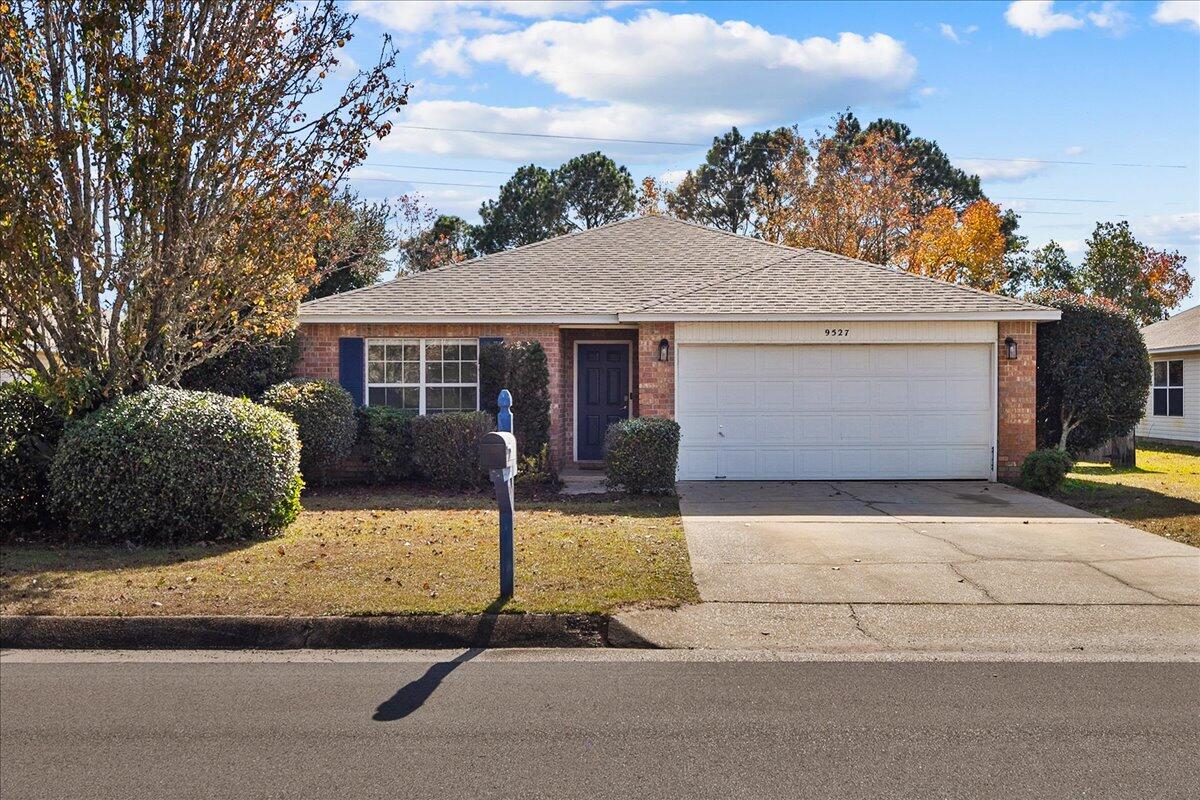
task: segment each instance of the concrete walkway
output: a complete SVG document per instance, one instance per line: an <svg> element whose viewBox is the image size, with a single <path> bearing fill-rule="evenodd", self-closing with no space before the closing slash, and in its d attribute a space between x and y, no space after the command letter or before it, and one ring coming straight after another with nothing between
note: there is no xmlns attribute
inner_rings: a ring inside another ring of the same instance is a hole
<svg viewBox="0 0 1200 800"><path fill-rule="evenodd" d="M681 507L693 569L703 604L675 611L648 610L626 613L619 618L630 643L640 640L660 646L789 649L835 652L903 649L994 652L1064 650L1200 654L1200 551L1005 485L982 482L711 482L680 484Z"/></svg>

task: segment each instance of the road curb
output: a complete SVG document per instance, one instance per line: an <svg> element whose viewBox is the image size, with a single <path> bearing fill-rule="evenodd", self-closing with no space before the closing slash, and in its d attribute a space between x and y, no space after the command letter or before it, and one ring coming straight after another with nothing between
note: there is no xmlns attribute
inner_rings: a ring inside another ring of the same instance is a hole
<svg viewBox="0 0 1200 800"><path fill-rule="evenodd" d="M316 648L444 648L473 647L606 647L609 616L582 614L459 614L373 617L330 617L138 616L124 617L0 616L0 647L30 649L293 649Z"/></svg>

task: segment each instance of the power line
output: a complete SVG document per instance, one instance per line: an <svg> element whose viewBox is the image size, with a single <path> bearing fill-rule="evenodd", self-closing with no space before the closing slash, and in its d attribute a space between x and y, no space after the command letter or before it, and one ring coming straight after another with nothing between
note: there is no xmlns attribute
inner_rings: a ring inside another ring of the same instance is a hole
<svg viewBox="0 0 1200 800"><path fill-rule="evenodd" d="M369 181L410 184L465 187L497 189L502 187L498 185L477 184L415 180L392 178L361 177L351 175L349 180L360 181Z"/></svg>
<svg viewBox="0 0 1200 800"><path fill-rule="evenodd" d="M381 167L413 169L421 170L442 171L474 173L506 175L510 175L513 170L492 170L460 168L427 166L399 164L374 163L363 165L370 167L374 166Z"/></svg>
<svg viewBox="0 0 1200 800"><path fill-rule="evenodd" d="M1101 204L1114 204L1118 202L1114 200L1090 199L1076 198L1046 197L1024 197L1010 196L1008 197L998 197L990 199L1004 201L1044 201Z"/></svg>
<svg viewBox="0 0 1200 800"><path fill-rule="evenodd" d="M641 144L698 148L709 147L709 143L685 142L662 140L649 140L523 132L413 125L394 125L393 128L439 132L468 133L472 134L599 142L626 144ZM1108 166L1146 168L1188 169L1189 165L1112 162L1074 161L1041 159L1020 157L1009 158L974 156L948 156L961 160L971 160L1005 162L1016 161L1030 163L1081 166ZM761 146L754 149L766 149Z"/></svg>

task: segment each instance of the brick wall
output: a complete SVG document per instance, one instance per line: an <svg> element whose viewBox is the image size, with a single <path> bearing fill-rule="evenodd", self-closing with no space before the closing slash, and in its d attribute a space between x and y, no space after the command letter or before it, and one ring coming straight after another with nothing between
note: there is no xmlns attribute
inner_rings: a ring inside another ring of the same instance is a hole
<svg viewBox="0 0 1200 800"><path fill-rule="evenodd" d="M997 477L1001 480L1012 480L1018 477L1023 460L1036 446L1036 322L1028 321L998 322L997 356L998 360L998 424ZM1006 357L1004 340L1010 337L1017 342L1018 358L1012 361Z"/></svg>
<svg viewBox="0 0 1200 800"><path fill-rule="evenodd" d="M564 464L563 457L570 452L565 446L564 414L570 413L562 383L553 379L562 374L562 351L558 326L552 325L488 324L429 324L425 325L369 323L308 323L300 325L300 362L297 372L300 376L338 381L338 338L343 337L386 338L474 338L501 337L507 340L537 340L545 349L550 376L550 447L552 457L557 465ZM514 414L520 414L519 399L514 407Z"/></svg>
<svg viewBox="0 0 1200 800"><path fill-rule="evenodd" d="M674 374L677 354L673 323L641 323L638 327L638 361L639 367L637 375L638 416L657 416L671 418L675 417ZM665 362L657 361L658 344L665 338L671 346L669 360Z"/></svg>

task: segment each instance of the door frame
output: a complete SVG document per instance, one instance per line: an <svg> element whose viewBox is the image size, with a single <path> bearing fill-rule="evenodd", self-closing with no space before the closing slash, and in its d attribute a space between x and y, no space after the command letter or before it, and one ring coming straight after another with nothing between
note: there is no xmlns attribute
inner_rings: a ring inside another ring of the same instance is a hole
<svg viewBox="0 0 1200 800"><path fill-rule="evenodd" d="M572 461L578 464L578 443L579 439L578 422L579 345L584 344L625 345L628 351L627 366L627 393L630 406L626 419L633 419L632 401L634 365L633 352L633 342L628 339L611 340L594 339L576 340L573 345L573 366L571 391L572 395Z"/></svg>

